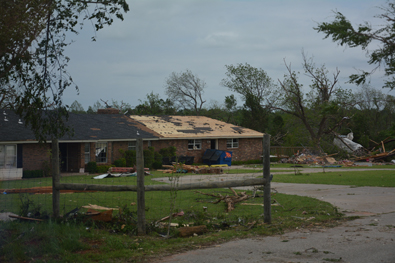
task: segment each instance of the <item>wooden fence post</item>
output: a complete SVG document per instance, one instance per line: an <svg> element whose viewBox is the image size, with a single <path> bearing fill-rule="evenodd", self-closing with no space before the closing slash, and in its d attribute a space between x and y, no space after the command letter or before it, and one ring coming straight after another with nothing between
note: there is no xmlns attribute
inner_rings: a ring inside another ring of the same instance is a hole
<svg viewBox="0 0 395 263"><path fill-rule="evenodd" d="M53 139L52 142L52 188L53 196L52 194L53 208L53 216L54 218L58 218L60 213L60 192L56 187L59 185L60 181L59 157L59 146L58 139Z"/></svg>
<svg viewBox="0 0 395 263"><path fill-rule="evenodd" d="M145 226L145 200L144 171L144 163L143 146L143 142L142 138L138 138L140 139L137 139L136 148L136 155L137 177L137 206L138 204L137 211L138 220L137 224L138 229L138 235L145 235L146 231Z"/></svg>
<svg viewBox="0 0 395 263"><path fill-rule="evenodd" d="M264 223L266 223L270 224L271 222L271 195L270 168L270 135L268 134L264 134L263 139L263 176L266 181L264 187Z"/></svg>

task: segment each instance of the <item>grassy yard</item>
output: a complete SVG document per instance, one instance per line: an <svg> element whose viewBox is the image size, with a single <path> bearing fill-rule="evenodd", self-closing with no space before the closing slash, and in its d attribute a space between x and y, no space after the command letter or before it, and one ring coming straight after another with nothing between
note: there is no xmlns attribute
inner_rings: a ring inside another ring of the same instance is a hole
<svg viewBox="0 0 395 263"><path fill-rule="evenodd" d="M215 204L216 198L190 190L186 191L160 192L146 192L146 215L148 232L146 236L136 236L136 192L100 192L61 194L61 213L63 214L77 207L93 204L120 209L113 212L113 219L112 223L93 222L85 218L86 209L80 209L77 217L53 221L48 220L39 224L22 222L0 223L0 262L115 262L135 262L150 261L159 255L170 254L211 245L236 238L278 234L297 228L319 227L326 226L330 227L338 224L342 217L332 205L312 198L279 194L272 194L272 224L263 224L262 192L258 192L258 196L236 205L235 209L227 214L225 203ZM290 174L274 174L273 182L333 184L360 186L380 186L395 187L395 171L378 170L358 171L351 168L344 172L336 171L316 173L301 172L295 173L291 169ZM21 210L27 208L31 211L51 211L52 199L50 194L33 195L29 194L2 194L0 198L1 210L20 214ZM163 238L167 233L167 228L162 228L154 222L172 213L183 211L184 216L174 218L172 222L181 225L206 225L209 232L190 238L181 238L177 236L178 231L176 227L171 229L170 238ZM82 183L135 185L137 177L112 178L97 180L92 179L93 175L85 176L62 176L61 183ZM51 178L39 178L15 181L0 181L0 189L40 187L52 185ZM226 172L245 174L255 174L259 177L262 170L258 169L227 169ZM162 184L152 179L170 176L157 172L152 172L152 175L145 177L145 184ZM230 189L208 189L200 191L209 194L232 195ZM280 166L275 165L270 168L273 173ZM179 174L176 176L184 176L189 174Z"/></svg>
<svg viewBox="0 0 395 263"><path fill-rule="evenodd" d="M204 234L190 238L183 238L177 237L177 228L173 228L170 232L171 238L165 238L161 236L166 234L167 228L160 228L151 223L147 225L148 232L146 236L135 236L134 212L125 210L124 215L128 214L128 219L124 216L115 216L112 223L93 223L89 221L83 222L75 219L63 220L58 222L48 221L37 224L22 222L0 223L0 262L115 262L135 262L150 261L159 255L167 255L182 251L204 247L236 238L243 238L257 236L279 234L297 228L332 226L337 225L341 216L332 205L311 198L278 194L273 195L272 199L278 205L272 207L272 224L263 224L263 207L255 205L247 206L237 205L236 209L229 213L224 213L224 205L215 205L209 202L212 198L205 196L197 198L193 193L189 195L183 195L184 216L172 221L182 224L207 225L208 232ZM261 204L264 200L260 197L248 202ZM201 209L203 205L209 208L205 211Z"/></svg>
<svg viewBox="0 0 395 263"><path fill-rule="evenodd" d="M348 171L337 171L314 173L302 173L278 174L274 175L273 182L292 183L320 184L346 185L359 186L368 186L391 187L395 187L395 171L380 170L378 171L353 171L353 168Z"/></svg>

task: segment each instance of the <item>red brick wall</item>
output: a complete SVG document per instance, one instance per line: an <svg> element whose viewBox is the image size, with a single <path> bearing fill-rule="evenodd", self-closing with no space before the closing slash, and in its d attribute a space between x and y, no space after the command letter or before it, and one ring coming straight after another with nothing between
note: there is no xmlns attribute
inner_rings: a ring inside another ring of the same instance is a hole
<svg viewBox="0 0 395 263"><path fill-rule="evenodd" d="M241 161L261 159L262 153L262 138L239 138L239 148L226 148L226 139L218 139L218 150L232 151L232 161ZM202 163L202 157L206 149L211 149L211 139L202 139L202 150L188 150L188 139L181 139L179 140L166 140L152 141L152 145L157 152L162 148L172 146L176 147L177 151L177 155L194 156L194 161L198 163Z"/></svg>
<svg viewBox="0 0 395 263"><path fill-rule="evenodd" d="M252 139L239 138L239 148L226 148L226 139L218 139L218 150L232 151L232 161L240 161L261 159L262 153L262 138ZM35 143L31 144L23 144L23 169L28 170L38 170L43 169L43 165L46 161L50 165L50 156L51 144L40 144ZM211 149L211 139L202 139L202 150L188 150L188 139L180 139L178 140L157 140L151 141L151 145L158 151L163 148L172 146L176 147L178 156L182 155L187 156L194 156L194 161L197 163L202 163L202 157L206 149ZM68 167L68 171L78 172L80 168L85 167L84 148L85 143L70 143L68 146L68 158L69 162ZM128 142L124 141L125 142L108 142L107 154L107 164L111 164L116 160L122 157L118 150L121 149L128 150ZM91 149L90 161L95 161L95 143L90 143ZM148 149L148 141L144 141L144 149Z"/></svg>
<svg viewBox="0 0 395 263"><path fill-rule="evenodd" d="M51 144L43 144L33 143L31 144L23 144L23 169L26 170L39 170L43 169L44 162L50 165L50 156Z"/></svg>
<svg viewBox="0 0 395 263"><path fill-rule="evenodd" d="M239 147L237 148L227 148L226 145L226 140L219 140L218 146L219 150L224 150L231 151L232 153L232 161L241 161L254 160L261 159L262 153L262 139L260 138L240 138L239 141Z"/></svg>

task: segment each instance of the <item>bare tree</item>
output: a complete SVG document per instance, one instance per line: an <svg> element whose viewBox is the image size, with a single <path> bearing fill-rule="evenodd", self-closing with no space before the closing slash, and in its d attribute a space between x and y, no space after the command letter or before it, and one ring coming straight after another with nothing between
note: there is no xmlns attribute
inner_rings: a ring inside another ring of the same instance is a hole
<svg viewBox="0 0 395 263"><path fill-rule="evenodd" d="M350 92L342 89L338 86L338 80L340 71L337 69L332 73L332 78L323 64L321 67L316 67L311 59L307 59L303 52L303 67L305 71L305 75L311 78L310 91L306 94L304 93L303 86L299 81L296 73L291 70L291 65L285 63L288 72L283 81L279 80L279 99L275 105L272 105L272 109L279 110L294 116L302 122L309 134L314 146L319 148L322 137L326 134L330 134L345 121L349 119L343 112L346 107L351 105L352 97Z"/></svg>
<svg viewBox="0 0 395 263"><path fill-rule="evenodd" d="M177 73L173 72L166 81L166 94L169 98L176 105L180 107L180 108L194 110L197 116L199 115L203 105L206 101L202 97L206 83L198 77L189 70L184 71L186 72Z"/></svg>

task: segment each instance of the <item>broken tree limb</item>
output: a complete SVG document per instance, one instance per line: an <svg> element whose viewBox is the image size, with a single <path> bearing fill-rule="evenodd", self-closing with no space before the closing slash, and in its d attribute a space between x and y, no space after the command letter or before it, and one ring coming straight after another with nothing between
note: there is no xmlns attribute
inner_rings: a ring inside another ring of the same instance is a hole
<svg viewBox="0 0 395 263"><path fill-rule="evenodd" d="M235 204L245 200L249 199L250 195L249 197L245 192L238 193L234 190L231 188L229 189L233 192L234 196L228 196L230 195L223 196L220 194L213 194L205 193L198 191L194 191L197 193L210 196L217 198L218 198L218 200L212 203L214 204L221 203L219 202L223 201L227 204L227 208L226 211L229 212L235 209Z"/></svg>

